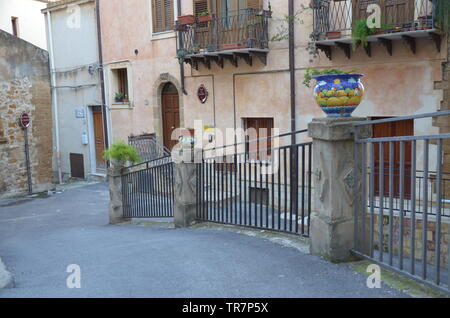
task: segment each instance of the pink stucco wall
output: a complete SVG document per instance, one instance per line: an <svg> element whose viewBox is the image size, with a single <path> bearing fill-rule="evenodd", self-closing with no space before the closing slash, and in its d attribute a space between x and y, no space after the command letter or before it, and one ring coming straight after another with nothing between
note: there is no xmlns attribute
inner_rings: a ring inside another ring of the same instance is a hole
<svg viewBox="0 0 450 318"><path fill-rule="evenodd" d="M340 49L333 49L333 60L329 61L323 54L311 64L306 49L312 23L310 13L303 14L304 23L296 26L297 129L305 128L312 118L325 116L312 99L312 91L301 84L305 67L337 67L346 70L357 69L366 76L363 80L366 90L365 98L354 116L378 116L401 115L437 111L442 97L442 91L434 89L434 81L441 81L442 71L441 63L446 59L446 43L443 43L441 53L437 52L433 42L427 38L418 41L415 56L402 41L394 41L394 56L389 56L383 46L375 44L372 49L372 57L368 57L362 48L352 53L352 58L348 60ZM192 128L196 119L201 119L206 124L214 124L219 128L233 127L240 126L242 117L274 117L275 126L286 132L290 127L289 83L287 42L271 42L267 67L255 58L252 68L240 60L238 69L226 62L223 70L213 63L210 71L201 65L198 71L185 64L187 96L182 97L185 127ZM129 60L132 65L133 109L111 110L114 139L125 139L130 133L153 132L158 129L153 119L158 96L156 87L161 73L168 73L179 82L179 65L176 59L176 38L152 40L151 27L150 0L101 0L101 6L104 61L108 63L116 61ZM287 0L272 0L273 18L271 29L273 34L282 15L287 13ZM196 97L196 90L200 84L205 84L210 94L207 103L201 104ZM438 130L431 126L431 121L421 121L415 129L422 132L433 132ZM183 13L189 13L192 9L191 1L182 1ZM296 1L297 9L308 4L309 0ZM134 54L135 49L139 49L139 55Z"/></svg>

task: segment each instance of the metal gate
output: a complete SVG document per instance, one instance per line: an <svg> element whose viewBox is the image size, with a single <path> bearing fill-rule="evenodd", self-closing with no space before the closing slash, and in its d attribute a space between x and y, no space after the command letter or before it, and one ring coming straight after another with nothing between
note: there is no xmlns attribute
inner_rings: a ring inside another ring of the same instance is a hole
<svg viewBox="0 0 450 318"><path fill-rule="evenodd" d="M274 146L275 142L279 145L284 137L292 138L305 136L306 130L271 137L261 138L225 146L204 150L202 163L198 164L197 175L199 181L197 195L197 219L205 221L300 234L304 236L309 236L310 216L312 207L311 196L312 192L311 179L312 142L295 143L287 142L288 145ZM249 145L257 143L256 151L249 149ZM270 144L265 148L259 147L262 142Z"/></svg>
<svg viewBox="0 0 450 318"><path fill-rule="evenodd" d="M174 200L173 193L174 180L173 163L170 156L160 158L124 168L122 171L122 193L123 211L125 217L134 218L167 217L173 217L173 204Z"/></svg>
<svg viewBox="0 0 450 318"><path fill-rule="evenodd" d="M362 183L362 197L354 199L360 200L361 204L355 204L355 242L354 253L421 282L438 288L446 292L450 292L449 236L450 226L450 164L449 159L450 134L444 134L356 139L355 148L355 184ZM431 123L432 118L437 119L450 115L450 110L436 113L377 120L357 123L356 126L370 125L404 120L419 119ZM411 154L410 164L405 165L405 153ZM376 152L379 157L377 166L374 161ZM394 159L399 156L398 165L394 164Z"/></svg>

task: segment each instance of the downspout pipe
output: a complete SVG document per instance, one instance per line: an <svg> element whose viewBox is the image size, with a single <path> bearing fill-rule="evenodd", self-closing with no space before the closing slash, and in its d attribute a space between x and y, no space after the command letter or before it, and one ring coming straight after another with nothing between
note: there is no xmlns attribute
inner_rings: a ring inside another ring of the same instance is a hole
<svg viewBox="0 0 450 318"><path fill-rule="evenodd" d="M49 10L46 13L48 29L48 41L49 57L51 81L51 87L52 101L53 111L55 123L54 127L55 131L56 157L57 170L58 178L58 183L61 184L63 183L61 162L60 141L59 123L58 106L58 100L55 69L54 60L53 36L52 29L51 14Z"/></svg>
<svg viewBox="0 0 450 318"><path fill-rule="evenodd" d="M181 88L182 92L184 95L188 95L188 94L185 88L185 72L184 65L183 63L179 63L180 65L180 76ZM181 17L182 13L181 0L177 0L177 15ZM178 39L178 46L180 49L183 45L182 37L178 36L177 41Z"/></svg>
<svg viewBox="0 0 450 318"><path fill-rule="evenodd" d="M291 130L292 132L296 131L296 90L295 67L295 32L294 9L294 0L288 0L289 2L288 8L289 24L288 28L289 40L289 61L290 83L290 94L291 116ZM296 136L292 134L291 140L292 144L296 144Z"/></svg>
<svg viewBox="0 0 450 318"><path fill-rule="evenodd" d="M105 149L109 148L108 120L106 102L105 82L104 79L103 58L102 45L101 29L100 6L100 0L96 0L96 11L97 29L98 55L100 67L99 72L101 92L102 104L102 111L104 134L105 138L104 139L105 146L104 144ZM107 160L107 166L110 167L110 162Z"/></svg>

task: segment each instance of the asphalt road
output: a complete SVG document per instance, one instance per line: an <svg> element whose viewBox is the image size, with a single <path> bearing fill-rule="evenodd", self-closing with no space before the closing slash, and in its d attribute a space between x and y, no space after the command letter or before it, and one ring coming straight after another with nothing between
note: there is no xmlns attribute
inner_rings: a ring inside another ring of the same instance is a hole
<svg viewBox="0 0 450 318"><path fill-rule="evenodd" d="M107 212L109 196L106 184L102 183L70 189L48 197L0 202L0 255L8 268L15 276L17 288L0 290L0 297L320 297L402 297L406 295L387 286L377 289L366 288L366 276L355 272L346 264L332 264L318 257L302 253L296 249L280 245L265 239L249 236L226 230L205 228L193 229L176 229L164 227L149 227L130 224L124 225L108 225ZM81 289L69 289L65 282L69 274L65 271L70 264L77 264L81 270Z"/></svg>

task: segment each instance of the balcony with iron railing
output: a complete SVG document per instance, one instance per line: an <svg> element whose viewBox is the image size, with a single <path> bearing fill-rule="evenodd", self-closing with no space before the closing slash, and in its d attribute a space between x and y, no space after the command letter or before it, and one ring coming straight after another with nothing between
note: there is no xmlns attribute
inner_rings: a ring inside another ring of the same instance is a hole
<svg viewBox="0 0 450 318"><path fill-rule="evenodd" d="M194 68L198 69L199 64L203 64L206 68L211 68L211 62L215 62L218 65L223 68L225 61L228 61L237 68L239 59L244 60L247 64L252 65L254 58L258 58L262 63L266 64L266 56L269 51L268 48L269 37L268 33L269 27L270 11L257 9L244 9L223 14L209 14L203 17L193 18L195 22L182 24L179 17L175 27L178 33L177 56L180 61L190 64Z"/></svg>
<svg viewBox="0 0 450 318"><path fill-rule="evenodd" d="M421 38L428 38L433 41L438 51L440 51L441 43L441 28L442 4L441 0L312 0L313 18L313 37L317 48L325 52L328 58L332 58L332 48L336 47L343 50L348 59L351 55L351 47L360 45L362 41L358 41L358 29L364 28L365 21L376 22L373 18L379 13L380 23L377 27L371 28L364 39L364 48L368 56L371 56L371 44L378 42L384 45L389 55L393 54L392 41L399 40L404 41L415 55L416 49L416 39Z"/></svg>

